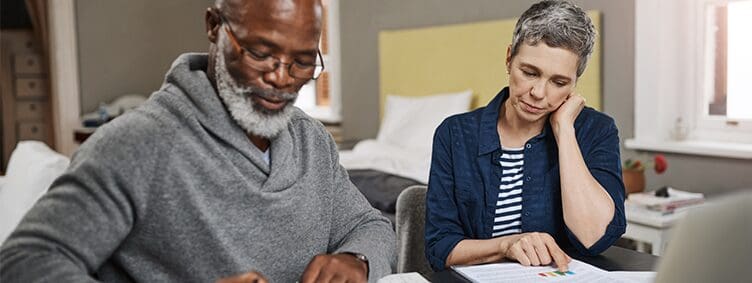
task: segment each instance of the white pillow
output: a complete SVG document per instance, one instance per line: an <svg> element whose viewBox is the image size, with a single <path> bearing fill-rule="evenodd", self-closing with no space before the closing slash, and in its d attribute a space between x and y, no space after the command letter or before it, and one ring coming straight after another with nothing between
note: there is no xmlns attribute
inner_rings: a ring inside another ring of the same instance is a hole
<svg viewBox="0 0 752 283"><path fill-rule="evenodd" d="M17 144L16 149L12 152L0 194L0 243L4 242L26 213L45 192L54 180L68 167L69 159L49 148L46 144L36 141L22 141Z"/></svg>
<svg viewBox="0 0 752 283"><path fill-rule="evenodd" d="M408 97L391 95L387 96L384 115L377 138L378 141L408 149L425 150L431 151L434 131L444 119L452 115L465 112L469 110L473 90L467 90L456 93L449 93L418 97Z"/></svg>

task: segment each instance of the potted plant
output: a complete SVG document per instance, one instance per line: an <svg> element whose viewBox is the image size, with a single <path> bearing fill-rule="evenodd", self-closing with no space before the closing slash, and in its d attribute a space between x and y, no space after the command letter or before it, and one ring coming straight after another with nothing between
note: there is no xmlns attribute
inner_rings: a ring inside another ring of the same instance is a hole
<svg viewBox="0 0 752 283"><path fill-rule="evenodd" d="M645 190L645 177L644 172L646 167L653 168L656 174L661 174L666 171L668 164L665 156L661 154L658 154L654 156L653 160L646 165L638 159L626 159L622 172L626 193L628 194L636 192L641 192Z"/></svg>

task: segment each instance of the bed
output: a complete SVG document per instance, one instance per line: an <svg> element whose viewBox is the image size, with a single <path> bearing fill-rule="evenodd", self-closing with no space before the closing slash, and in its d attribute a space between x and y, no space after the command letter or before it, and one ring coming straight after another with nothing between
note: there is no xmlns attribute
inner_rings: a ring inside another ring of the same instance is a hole
<svg viewBox="0 0 752 283"><path fill-rule="evenodd" d="M356 187L361 188L361 191L373 207L381 211L383 215L390 219L393 224L395 223L396 201L399 195L404 189L413 185L424 184L420 182L409 178L402 177L377 170L365 169L356 169L352 170L348 170L349 175Z"/></svg>
<svg viewBox="0 0 752 283"><path fill-rule="evenodd" d="M430 167L430 157L433 132L443 119L452 115L483 106L495 96L502 87L508 84L505 72L506 47L510 44L512 31L516 22L515 18L502 20L424 28L383 31L379 33L380 125L377 137L359 142L352 150L340 151L340 162L348 170L351 179L372 205L393 220L396 199L400 192L411 185L427 184ZM578 79L577 92L585 97L590 108L601 109L601 58L600 43L596 42L595 48L585 73ZM588 11L589 15L600 34L600 12Z"/></svg>
<svg viewBox="0 0 752 283"><path fill-rule="evenodd" d="M37 141L20 141L11 154L5 176L0 176L0 245L10 234L25 214L46 191L53 181L66 170L69 164L68 158L52 150L44 143Z"/></svg>
<svg viewBox="0 0 752 283"><path fill-rule="evenodd" d="M471 89L455 93L447 93L421 97L387 96L385 111L377 138L364 140L356 144L352 150L340 151L340 162L348 171L351 180L367 198L371 204L389 218L394 221L396 201L401 191L410 186L420 184L427 184L430 165L433 133L435 129L446 117L469 110L472 94Z"/></svg>

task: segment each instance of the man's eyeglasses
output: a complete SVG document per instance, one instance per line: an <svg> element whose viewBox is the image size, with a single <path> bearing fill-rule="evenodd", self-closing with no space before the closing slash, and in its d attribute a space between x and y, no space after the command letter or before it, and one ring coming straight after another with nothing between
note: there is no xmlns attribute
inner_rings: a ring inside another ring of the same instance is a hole
<svg viewBox="0 0 752 283"><path fill-rule="evenodd" d="M292 77L299 79L311 79L315 80L320 76L324 69L323 58L319 49L317 55L318 61L322 64L309 64L296 61L289 63L284 63L279 59L275 57L242 47L239 43L229 24L221 14L220 18L224 24L226 32L235 50L241 54L242 63L260 72L266 73L274 71L282 65L288 66L288 74Z"/></svg>

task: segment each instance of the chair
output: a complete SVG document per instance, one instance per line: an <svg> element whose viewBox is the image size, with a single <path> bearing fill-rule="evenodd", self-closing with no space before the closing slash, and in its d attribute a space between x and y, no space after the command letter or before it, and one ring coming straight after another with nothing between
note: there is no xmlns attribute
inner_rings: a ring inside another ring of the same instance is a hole
<svg viewBox="0 0 752 283"><path fill-rule="evenodd" d="M428 262L425 257L424 235L425 221L425 203L427 187L424 185L415 185L407 188L399 195L396 205L396 230L399 249L397 268L397 273L417 272L425 276L430 276L433 272Z"/></svg>

